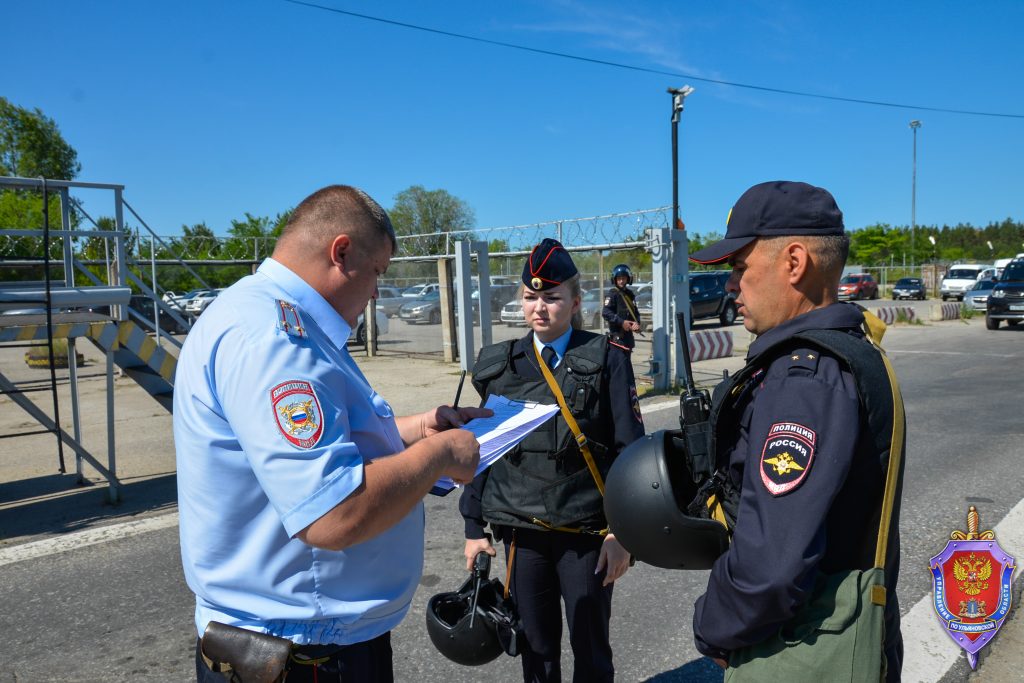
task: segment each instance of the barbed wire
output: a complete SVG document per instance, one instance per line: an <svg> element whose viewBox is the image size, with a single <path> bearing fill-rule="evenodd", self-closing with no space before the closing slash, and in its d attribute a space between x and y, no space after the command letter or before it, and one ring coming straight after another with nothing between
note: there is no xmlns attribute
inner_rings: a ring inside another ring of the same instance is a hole
<svg viewBox="0 0 1024 683"><path fill-rule="evenodd" d="M644 242L646 229L667 227L670 222L670 206L650 209L588 217L557 220L528 224L398 236L400 258L428 258L454 254L455 242L460 240L487 241L492 253L515 253L527 251L545 238L557 239L569 249L601 247L607 248L636 246ZM167 247L156 244L155 249L146 235L138 235L129 228L126 234L130 256L139 261L155 258L179 258L186 261L216 260L257 262L270 255L276 243L276 237L264 236L245 237L196 235L160 236ZM42 256L42 237L7 234L0 229L0 258L33 257ZM77 256L94 248L106 238L79 237L74 239L74 250ZM50 251L52 257L61 258L63 237L51 238Z"/></svg>

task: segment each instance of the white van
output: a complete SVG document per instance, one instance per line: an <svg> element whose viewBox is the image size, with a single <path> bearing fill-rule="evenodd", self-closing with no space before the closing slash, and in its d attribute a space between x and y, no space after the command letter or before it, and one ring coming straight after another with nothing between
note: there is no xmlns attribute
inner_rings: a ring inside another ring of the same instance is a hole
<svg viewBox="0 0 1024 683"><path fill-rule="evenodd" d="M1013 258L998 259L994 262L994 266L996 270L996 278L1000 277L1005 267L1011 262L1016 259L1024 258L1024 253L1015 255L1017 256Z"/></svg>
<svg viewBox="0 0 1024 683"><path fill-rule="evenodd" d="M993 279L996 275L996 269L993 265L981 264L956 264L951 266L941 282L940 293L943 301L952 298L962 301L965 291L971 289L977 281L985 279Z"/></svg>

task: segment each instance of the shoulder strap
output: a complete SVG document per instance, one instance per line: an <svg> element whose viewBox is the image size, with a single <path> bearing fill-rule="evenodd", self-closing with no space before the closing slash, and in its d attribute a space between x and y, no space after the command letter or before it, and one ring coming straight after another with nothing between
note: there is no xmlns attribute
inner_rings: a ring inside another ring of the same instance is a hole
<svg viewBox="0 0 1024 683"><path fill-rule="evenodd" d="M582 432L567 406L562 391L558 386L547 364L543 359L535 343L533 346L538 365L548 385L555 397L560 407L561 413L575 437L590 472L600 493L604 497L604 483L587 443L587 438Z"/></svg>

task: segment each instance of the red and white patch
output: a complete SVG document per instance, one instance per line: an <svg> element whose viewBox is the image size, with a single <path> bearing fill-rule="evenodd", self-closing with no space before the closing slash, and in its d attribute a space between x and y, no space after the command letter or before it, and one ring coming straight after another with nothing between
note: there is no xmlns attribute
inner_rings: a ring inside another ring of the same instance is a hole
<svg viewBox="0 0 1024 683"><path fill-rule="evenodd" d="M318 442L323 433L323 415L319 401L311 384L301 380L290 380L277 385L270 390L270 395L274 417L281 432L288 441L298 448L307 449L313 448Z"/></svg>
<svg viewBox="0 0 1024 683"><path fill-rule="evenodd" d="M784 495L800 486L808 475L815 455L816 432L800 424L792 422L774 423L770 428L763 448L760 463L761 480L767 490L774 496Z"/></svg>

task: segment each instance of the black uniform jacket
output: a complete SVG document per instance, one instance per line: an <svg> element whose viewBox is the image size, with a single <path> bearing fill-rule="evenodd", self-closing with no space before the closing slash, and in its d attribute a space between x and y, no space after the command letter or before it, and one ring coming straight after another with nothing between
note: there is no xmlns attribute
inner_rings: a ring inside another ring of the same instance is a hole
<svg viewBox="0 0 1024 683"><path fill-rule="evenodd" d="M628 288L613 287L608 293L602 311L602 316L608 323L612 341L630 349L634 348L635 344L634 333L623 329L623 323L627 321L639 322L634 293Z"/></svg>
<svg viewBox="0 0 1024 683"><path fill-rule="evenodd" d="M696 648L706 655L725 658L729 651L761 642L776 632L809 598L817 571L828 573L872 566L878 529L878 512L886 477L887 457L881 458L873 447L853 375L838 359L798 340L775 348L769 359L758 355L793 334L814 329L836 329L862 338L863 315L855 305L840 303L803 314L761 335L750 347L746 361L762 368L734 397L739 424L717 426L719 462L728 457L729 477L742 489L732 544L711 569L707 591L695 604L694 629ZM898 522L899 500L897 495L886 565L888 597L886 609L887 651L900 642L895 586L899 554Z"/></svg>
<svg viewBox="0 0 1024 683"><path fill-rule="evenodd" d="M643 435L644 429L635 386L634 374L628 353L609 345L602 371L602 384L605 390L601 394L598 409L601 421L612 425L613 439L610 450L614 454ZM466 487L460 499L459 507L465 521L465 535L467 539L484 539L486 522L483 517L481 501L489 470L485 470ZM511 353L511 362L514 373L525 379L534 379L542 376L536 364L532 331L514 343ZM592 333L575 330L570 338L567 351L584 342ZM560 412L552 420L564 420Z"/></svg>

